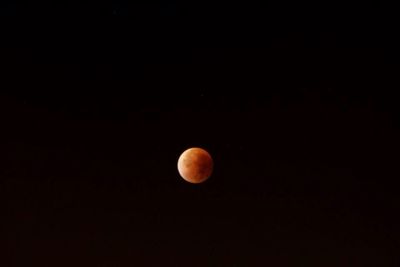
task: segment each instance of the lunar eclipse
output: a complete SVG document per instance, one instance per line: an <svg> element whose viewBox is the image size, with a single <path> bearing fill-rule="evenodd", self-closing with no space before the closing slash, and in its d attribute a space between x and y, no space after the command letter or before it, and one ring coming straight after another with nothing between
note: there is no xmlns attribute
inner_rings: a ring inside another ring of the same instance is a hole
<svg viewBox="0 0 400 267"><path fill-rule="evenodd" d="M205 150L201 148L191 148L184 151L181 155L178 160L178 171L182 178L188 182L196 184L201 183L205 181L209 178L212 173L213 169L213 161L211 155Z"/></svg>

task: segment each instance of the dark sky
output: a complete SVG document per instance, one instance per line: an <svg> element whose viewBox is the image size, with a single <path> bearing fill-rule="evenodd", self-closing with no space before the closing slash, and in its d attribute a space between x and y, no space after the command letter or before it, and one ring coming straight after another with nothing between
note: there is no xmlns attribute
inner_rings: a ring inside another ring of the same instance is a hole
<svg viewBox="0 0 400 267"><path fill-rule="evenodd" d="M399 203L399 118L398 95L392 91L399 87L396 42L388 27L381 28L373 19L386 17L369 5L359 9L323 6L316 12L306 5L252 7L233 4L229 6L183 4L175 1L136 3L115 1L110 5L87 6L38 4L23 6L10 3L2 6L3 31L1 44L0 143L0 200L1 266L305 266L398 266L397 257L400 237L398 211ZM208 149L215 160L215 169L211 178L203 184L193 186L180 178L176 167L179 154L192 145Z"/></svg>

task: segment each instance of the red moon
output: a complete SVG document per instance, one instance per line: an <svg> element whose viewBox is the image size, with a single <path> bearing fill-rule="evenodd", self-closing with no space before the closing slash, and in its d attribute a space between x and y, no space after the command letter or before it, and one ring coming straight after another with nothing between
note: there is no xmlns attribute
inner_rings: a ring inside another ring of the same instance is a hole
<svg viewBox="0 0 400 267"><path fill-rule="evenodd" d="M201 183L205 181L209 178L212 173L213 169L213 160L209 153L205 150L201 148L193 147L195 148L190 148L184 151L181 155L178 160L178 171L182 178L188 182L193 183Z"/></svg>

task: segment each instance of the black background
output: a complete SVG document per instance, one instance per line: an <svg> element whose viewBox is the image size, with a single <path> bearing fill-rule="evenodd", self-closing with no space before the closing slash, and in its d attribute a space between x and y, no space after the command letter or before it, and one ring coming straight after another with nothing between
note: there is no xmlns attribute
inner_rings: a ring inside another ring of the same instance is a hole
<svg viewBox="0 0 400 267"><path fill-rule="evenodd" d="M106 5L37 3L25 6L9 3L2 8L1 81L2 92L0 100L1 142L0 196L1 220L2 266L395 266L399 244L398 193L399 110L396 90L399 86L395 31L388 26L392 17L373 6L356 7L335 5L289 4L261 6L227 5L152 1L132 3L114 1ZM192 145L208 149L215 160L215 172L205 184L191 185L179 177L176 166L180 153Z"/></svg>

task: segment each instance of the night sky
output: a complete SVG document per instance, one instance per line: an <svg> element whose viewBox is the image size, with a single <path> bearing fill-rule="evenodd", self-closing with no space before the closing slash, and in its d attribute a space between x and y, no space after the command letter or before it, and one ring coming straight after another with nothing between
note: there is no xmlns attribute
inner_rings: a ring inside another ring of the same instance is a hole
<svg viewBox="0 0 400 267"><path fill-rule="evenodd" d="M7 0L1 7L2 18L0 92L0 228L1 266L176 266L398 266L399 231L399 96L393 91L399 88L399 57L396 40L389 28L375 24L375 6L356 7L318 6L315 12L307 5L260 6L187 4L176 1L114 1L109 5L35 4L21 6ZM189 184L180 177L177 170L178 156L193 145L207 149L214 159L214 173L207 182L197 185Z"/></svg>

